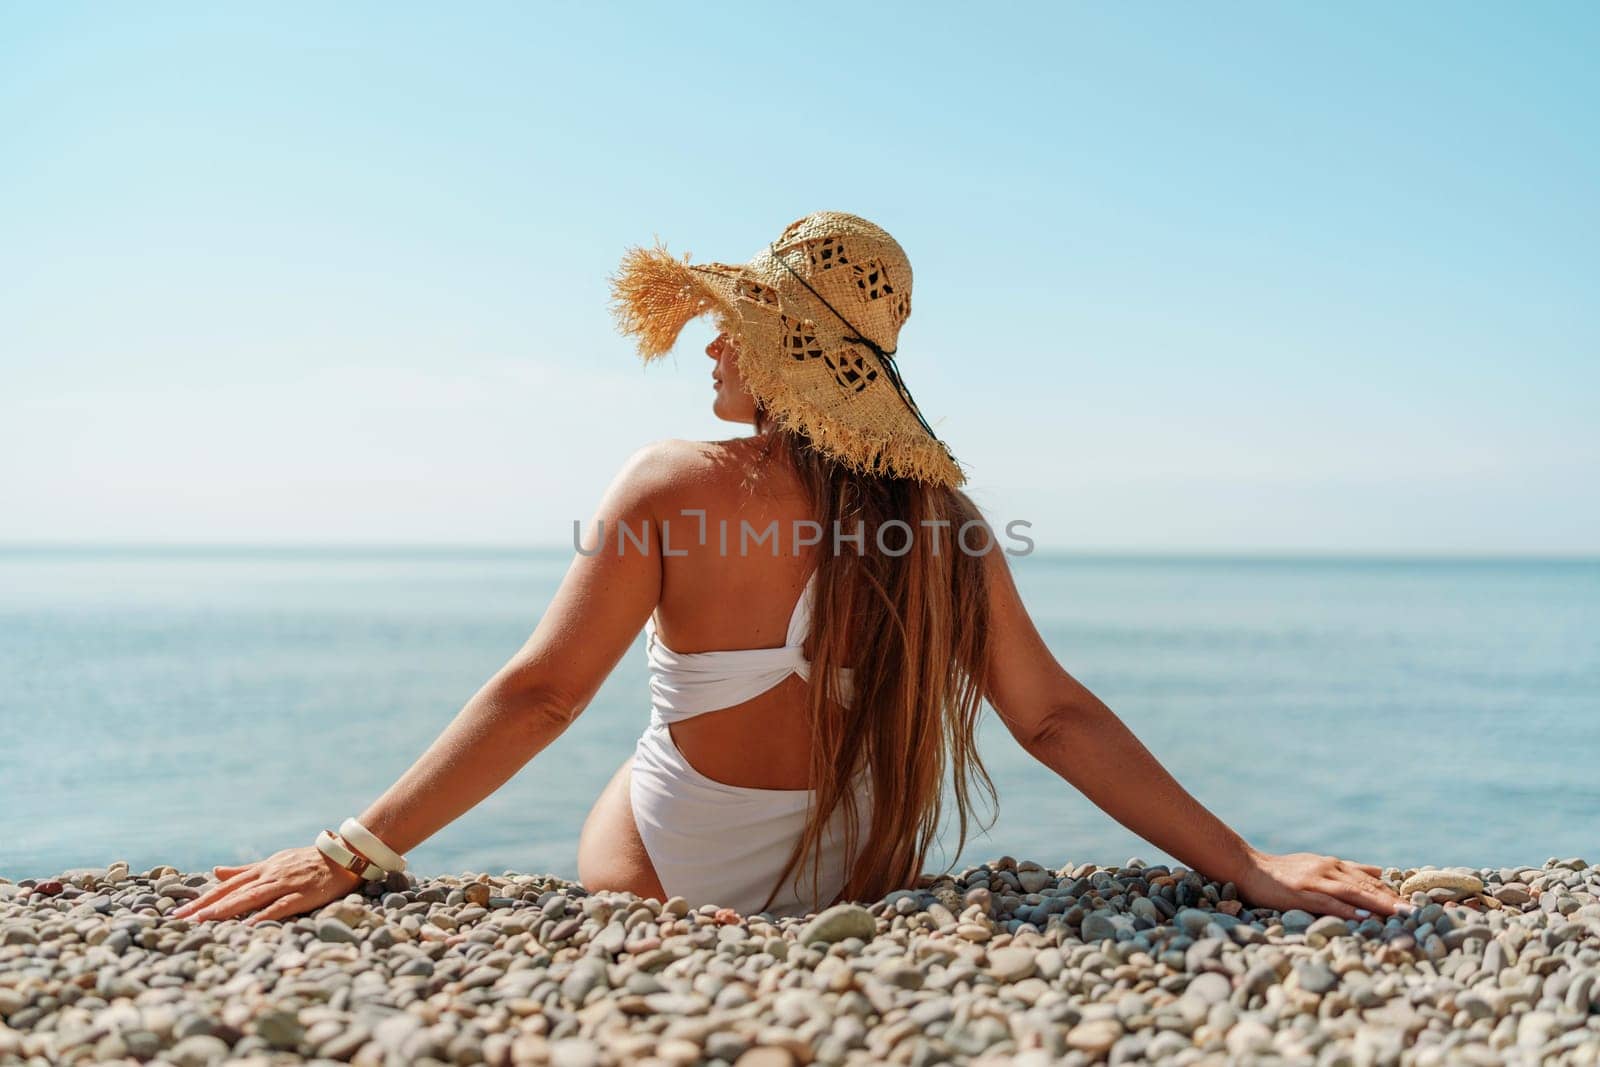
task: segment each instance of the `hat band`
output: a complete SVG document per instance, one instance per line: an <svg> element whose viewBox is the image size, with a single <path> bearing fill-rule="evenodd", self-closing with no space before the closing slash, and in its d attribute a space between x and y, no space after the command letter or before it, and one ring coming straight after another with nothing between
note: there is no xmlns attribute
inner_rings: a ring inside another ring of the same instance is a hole
<svg viewBox="0 0 1600 1067"><path fill-rule="evenodd" d="M798 280L830 311L854 332L854 336L847 336L843 340L862 343L872 350L892 384L926 433L948 453L949 449L938 437L923 416L895 367L893 356L898 349L886 350L872 340L868 338L786 262L775 246L775 242L769 242L769 250L775 259Z"/></svg>

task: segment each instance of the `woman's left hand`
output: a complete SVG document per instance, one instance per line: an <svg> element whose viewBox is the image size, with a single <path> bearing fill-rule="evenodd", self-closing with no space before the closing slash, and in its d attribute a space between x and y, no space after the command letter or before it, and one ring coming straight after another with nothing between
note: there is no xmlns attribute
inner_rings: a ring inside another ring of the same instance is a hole
<svg viewBox="0 0 1600 1067"><path fill-rule="evenodd" d="M1235 880L1240 895L1248 904L1280 910L1299 909L1313 913L1360 919L1372 914L1385 916L1405 912L1411 906L1397 892L1380 879L1381 868L1314 853L1301 853L1278 855L1251 850L1246 868Z"/></svg>
<svg viewBox="0 0 1600 1067"><path fill-rule="evenodd" d="M241 867L216 866L212 871L221 883L169 913L171 917L199 921L229 919L259 908L244 924L252 925L265 920L281 919L311 911L355 891L363 882L362 877L338 866L314 845L282 850L267 859Z"/></svg>

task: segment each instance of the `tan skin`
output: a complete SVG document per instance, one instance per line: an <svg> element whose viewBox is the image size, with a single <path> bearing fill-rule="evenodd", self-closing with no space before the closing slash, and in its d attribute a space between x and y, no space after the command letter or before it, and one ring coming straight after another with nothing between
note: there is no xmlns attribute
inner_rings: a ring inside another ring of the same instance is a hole
<svg viewBox="0 0 1600 1067"><path fill-rule="evenodd" d="M364 825L403 855L489 796L559 736L585 708L654 612L659 638L678 652L782 646L789 616L812 562L783 550L736 551L740 519L758 528L810 518L798 480L779 462L753 497L740 486L765 440L760 434L716 442L663 441L636 451L611 484L594 515L608 530L602 552L576 554L551 604L520 651L478 691L415 763L359 817ZM1184 790L1114 714L1056 661L1022 604L1003 552L990 552L992 644L997 656L986 695L1022 747L1128 828L1189 866L1237 884L1243 898L1254 905L1351 917L1402 912L1409 906L1378 878L1380 868L1313 853L1271 854L1255 849ZM712 779L752 788L809 788L803 682L795 676L746 703L672 725L671 736L690 764ZM244 916L251 924L307 912L355 891L362 883L311 846L301 845L244 866L213 868L219 883L171 914L199 921ZM640 840L629 801L631 751L603 789L581 829L579 879L588 889L625 891L662 900L667 896ZM720 334L705 349L715 363L713 411L727 421L753 425L757 409L739 374L734 347ZM664 554L658 533L641 552L631 541L619 552L616 523L657 531L669 519L673 555ZM695 544L699 520L682 515L683 509L705 509L712 532L705 547ZM725 515L733 532L726 555L718 550L714 524ZM582 543L600 544L592 521Z"/></svg>

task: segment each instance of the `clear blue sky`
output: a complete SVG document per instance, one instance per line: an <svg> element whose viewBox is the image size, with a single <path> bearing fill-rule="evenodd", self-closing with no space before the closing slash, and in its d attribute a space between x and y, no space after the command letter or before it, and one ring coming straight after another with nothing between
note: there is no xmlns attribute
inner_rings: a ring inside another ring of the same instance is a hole
<svg viewBox="0 0 1600 1067"><path fill-rule="evenodd" d="M7 5L0 24L0 541L468 542L563 545L625 455L649 439L735 433L711 418L705 322L686 330L676 361L643 369L608 317L605 280L628 245L660 238L699 259L745 260L790 221L818 208L859 212L896 234L915 266L914 312L901 338L901 366L993 518L1031 520L1040 549L1600 552L1600 315L1600 9L1591 4L932 5L637 5Z"/></svg>

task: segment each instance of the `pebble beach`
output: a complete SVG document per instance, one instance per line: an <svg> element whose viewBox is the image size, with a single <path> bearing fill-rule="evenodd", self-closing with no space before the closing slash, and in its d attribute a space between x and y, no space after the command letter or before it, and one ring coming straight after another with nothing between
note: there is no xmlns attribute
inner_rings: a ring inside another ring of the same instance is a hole
<svg viewBox="0 0 1600 1067"><path fill-rule="evenodd" d="M1384 877L1413 903L1409 916L1357 921L1245 907L1232 887L1165 865L1045 865L1003 857L863 906L842 904L815 916L774 918L584 889L560 878L512 873L393 879L283 923L189 922L166 916L213 881L167 867L132 873L124 863L0 885L0 1062L42 1064L126 1061L193 1067L218 1063L547 1064L559 1067L846 1064L1286 1063L1315 1065L1600 1064L1600 871L1580 859L1552 860L1537 868L1387 870Z"/></svg>

